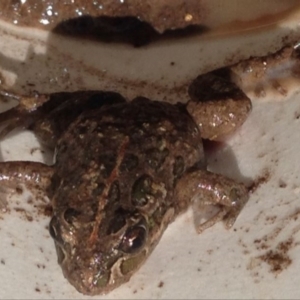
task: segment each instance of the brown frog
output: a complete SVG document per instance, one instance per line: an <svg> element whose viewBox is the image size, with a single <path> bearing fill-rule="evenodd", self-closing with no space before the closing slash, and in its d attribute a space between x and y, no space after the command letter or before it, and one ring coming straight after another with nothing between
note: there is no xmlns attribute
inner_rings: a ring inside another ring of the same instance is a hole
<svg viewBox="0 0 300 300"><path fill-rule="evenodd" d="M54 240L58 256L64 275L79 292L90 295L107 293L130 279L143 263L155 247L167 226L194 201L200 201L197 209L209 214L207 218L197 226L198 233L221 219L230 228L248 199L248 191L245 186L221 175L207 171L201 136L210 139L217 139L231 132L243 123L251 109L250 99L231 82L227 73L223 70L199 77L189 91L193 99L187 105L181 104L172 105L139 97L128 103L118 93L97 91L35 95L30 97L18 96L1 91L2 97L13 97L19 100L18 106L0 115L0 122L3 126L2 137L16 127L22 126L33 130L42 140L55 149L54 162L52 166L36 162L13 161L0 163L2 185L26 184L30 188L37 188L47 194L53 207L53 214L50 224L50 233Z"/></svg>

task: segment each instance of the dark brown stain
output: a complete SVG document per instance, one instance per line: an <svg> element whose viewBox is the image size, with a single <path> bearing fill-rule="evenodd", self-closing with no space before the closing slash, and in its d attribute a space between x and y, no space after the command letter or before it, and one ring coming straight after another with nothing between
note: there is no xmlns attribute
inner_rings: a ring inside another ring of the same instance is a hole
<svg viewBox="0 0 300 300"><path fill-rule="evenodd" d="M22 187L18 186L17 185L16 189L15 189L17 194L21 195L23 192L23 191Z"/></svg>
<svg viewBox="0 0 300 300"><path fill-rule="evenodd" d="M262 174L256 178L253 182L248 188L250 193L254 193L260 186L266 183L270 180L271 176L271 174L269 170L268 169L264 169L262 172Z"/></svg>
<svg viewBox="0 0 300 300"><path fill-rule="evenodd" d="M269 265L271 274L272 273L277 274L288 268L291 265L292 261L290 257L288 256L288 252L293 246L294 242L293 238L291 238L287 240L278 244L278 245L274 250L270 250L266 252L266 253L258 257L260 260Z"/></svg>
<svg viewBox="0 0 300 300"><path fill-rule="evenodd" d="M40 205L39 208L40 208L39 211L40 214L47 217L51 217L53 213L53 210L51 205L49 204L45 204L47 205Z"/></svg>

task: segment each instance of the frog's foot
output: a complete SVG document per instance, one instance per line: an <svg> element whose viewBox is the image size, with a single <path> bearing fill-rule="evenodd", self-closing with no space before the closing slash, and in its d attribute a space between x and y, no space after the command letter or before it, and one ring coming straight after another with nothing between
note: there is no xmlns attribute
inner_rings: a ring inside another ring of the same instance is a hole
<svg viewBox="0 0 300 300"><path fill-rule="evenodd" d="M251 101L243 91L233 82L230 68L224 68L199 76L188 89L192 100L187 103L187 110L197 124L203 138L211 140L219 140L229 135L242 125L247 118L251 110Z"/></svg>
<svg viewBox="0 0 300 300"><path fill-rule="evenodd" d="M53 172L53 168L44 164L36 162L24 161L11 161L7 162L0 162L0 207L1 211L5 211L7 207L7 195L9 190L14 190L18 189L22 185L26 187L29 191L36 192L40 196L46 196L46 192L51 183L51 179Z"/></svg>
<svg viewBox="0 0 300 300"><path fill-rule="evenodd" d="M0 134L0 139L6 136L8 133L17 128L26 128L30 126L34 121L36 117L38 107L42 106L46 102L48 101L49 97L45 95L36 94L32 96L23 96L17 95L0 89L0 99L4 101L11 101L13 100L18 102L18 105L0 114L0 127L1 125Z"/></svg>
<svg viewBox="0 0 300 300"><path fill-rule="evenodd" d="M215 174L208 171L198 170L187 174L182 178L179 181L176 186L176 192L179 210L185 208L187 205L190 198L193 202L194 213L195 219L195 223L198 234L199 233L215 224L216 222L223 221L226 228L230 228L234 223L244 206L248 200L248 189L242 183L238 183L233 180L219 174Z"/></svg>
<svg viewBox="0 0 300 300"><path fill-rule="evenodd" d="M232 74L232 78L243 91L247 93L248 96L255 98L264 98L273 100L282 100L286 99L298 88L299 84L300 56L299 58L300 49L299 43L294 46L288 46L281 49L277 52L273 54L261 57L255 57L241 62L231 67Z"/></svg>

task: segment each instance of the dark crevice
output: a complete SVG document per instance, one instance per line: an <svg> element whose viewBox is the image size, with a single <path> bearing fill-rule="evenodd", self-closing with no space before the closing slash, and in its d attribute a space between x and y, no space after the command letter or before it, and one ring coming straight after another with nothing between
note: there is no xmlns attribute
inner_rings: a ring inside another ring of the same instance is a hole
<svg viewBox="0 0 300 300"><path fill-rule="evenodd" d="M139 47L161 40L180 38L201 34L208 29L203 26L195 25L190 25L184 28L174 30L170 29L161 34L156 31L149 23L141 21L134 17L108 17L104 16L98 17L85 16L77 18L71 19L60 23L54 28L53 32L73 37L86 38L108 43L125 43L133 45L135 47Z"/></svg>

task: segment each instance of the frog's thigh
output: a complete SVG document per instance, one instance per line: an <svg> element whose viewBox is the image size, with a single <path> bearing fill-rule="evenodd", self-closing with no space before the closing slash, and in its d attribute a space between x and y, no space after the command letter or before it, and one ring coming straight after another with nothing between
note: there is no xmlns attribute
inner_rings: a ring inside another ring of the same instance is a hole
<svg viewBox="0 0 300 300"><path fill-rule="evenodd" d="M16 189L20 185L24 185L27 189L31 191L35 190L44 193L50 185L53 172L53 168L44 164L38 162L24 161L10 161L6 162L0 162L0 187L3 193L3 188ZM1 197L0 200L0 207L5 208L6 204L6 200Z"/></svg>
<svg viewBox="0 0 300 300"><path fill-rule="evenodd" d="M199 76L193 83L190 88L190 95L192 99L187 105L187 110L197 124L201 132L201 136L206 139L213 140L217 140L222 139L233 132L242 125L247 118L251 110L251 101L247 96L231 79L231 71L229 68L225 68Z"/></svg>
<svg viewBox="0 0 300 300"><path fill-rule="evenodd" d="M193 206L195 219L195 223L198 234L199 233L215 224L217 222L222 220L228 229L232 226L248 199L248 190L242 183L238 183L231 179L219 174L215 174L205 170L198 170L187 174L179 180L176 186L176 193L179 209L186 207L189 201L193 201Z"/></svg>
<svg viewBox="0 0 300 300"><path fill-rule="evenodd" d="M1 127L0 134L0 139L1 139L14 129L19 127L22 128L27 128L33 121L34 123L34 118L37 108L42 105L49 100L49 95L43 95L25 96L14 94L0 89L0 100L6 101L10 101L14 100L18 102L18 105L6 111L0 113L0 123Z"/></svg>

